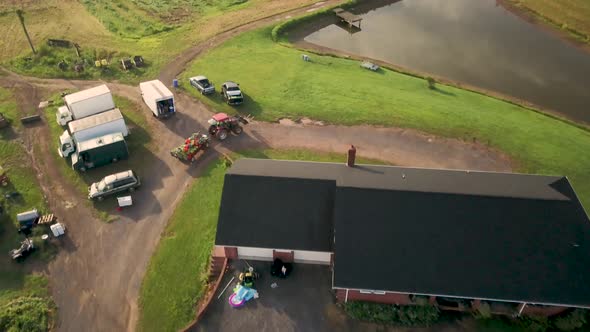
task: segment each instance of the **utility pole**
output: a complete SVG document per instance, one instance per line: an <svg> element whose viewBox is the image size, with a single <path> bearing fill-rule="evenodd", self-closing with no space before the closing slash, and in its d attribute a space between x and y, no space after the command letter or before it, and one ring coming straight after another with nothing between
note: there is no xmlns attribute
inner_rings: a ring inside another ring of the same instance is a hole
<svg viewBox="0 0 590 332"><path fill-rule="evenodd" d="M24 32L27 38L29 44L32 50L33 54L36 54L36 51L34 47L32 42L25 25L24 20L24 13L21 9L17 9L16 12L17 15L22 26Z"/></svg>

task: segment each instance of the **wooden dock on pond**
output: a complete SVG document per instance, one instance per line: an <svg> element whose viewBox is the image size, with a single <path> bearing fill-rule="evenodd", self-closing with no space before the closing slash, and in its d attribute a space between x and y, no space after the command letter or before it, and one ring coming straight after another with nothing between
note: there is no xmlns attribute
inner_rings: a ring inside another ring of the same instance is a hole
<svg viewBox="0 0 590 332"><path fill-rule="evenodd" d="M351 27L355 25L355 23L358 23L358 27L360 30L361 26L362 17L359 16L351 13L340 8L337 8L333 10L335 14L339 17L341 21L348 23Z"/></svg>

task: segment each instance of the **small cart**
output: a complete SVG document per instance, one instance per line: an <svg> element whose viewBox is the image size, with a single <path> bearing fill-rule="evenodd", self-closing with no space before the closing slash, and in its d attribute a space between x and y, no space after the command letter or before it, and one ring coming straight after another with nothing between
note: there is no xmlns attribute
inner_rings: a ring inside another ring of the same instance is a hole
<svg viewBox="0 0 590 332"><path fill-rule="evenodd" d="M193 134L188 138L187 138L183 144L171 150L171 155L179 160L184 161L193 162L197 153L202 150L206 150L209 146L210 142L210 138L206 135L202 135L198 132Z"/></svg>

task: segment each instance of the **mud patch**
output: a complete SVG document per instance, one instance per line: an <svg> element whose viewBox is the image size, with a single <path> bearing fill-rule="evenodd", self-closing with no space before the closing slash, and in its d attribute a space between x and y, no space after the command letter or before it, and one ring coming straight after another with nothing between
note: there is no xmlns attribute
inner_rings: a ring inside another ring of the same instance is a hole
<svg viewBox="0 0 590 332"><path fill-rule="evenodd" d="M324 124L322 121L318 121L303 117L299 122L304 125L311 125L320 126L324 126Z"/></svg>
<svg viewBox="0 0 590 332"><path fill-rule="evenodd" d="M304 117L304 118L294 120L289 118L282 118L278 120L278 124L285 126L297 127L304 126L325 126L324 122L320 121L314 120Z"/></svg>
<svg viewBox="0 0 590 332"><path fill-rule="evenodd" d="M283 119L279 119L278 123L281 125L286 126L298 126L298 123L295 121L291 119L287 118L281 118Z"/></svg>

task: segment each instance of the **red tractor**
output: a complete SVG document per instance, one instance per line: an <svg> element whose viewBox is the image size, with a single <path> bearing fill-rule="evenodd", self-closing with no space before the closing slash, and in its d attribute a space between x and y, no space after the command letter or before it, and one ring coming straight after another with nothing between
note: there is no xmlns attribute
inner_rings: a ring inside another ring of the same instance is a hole
<svg viewBox="0 0 590 332"><path fill-rule="evenodd" d="M210 126L208 131L210 135L216 137L220 140L225 140L227 137L230 131L237 135L241 134L243 131L242 124L245 125L249 123L249 119L245 118L241 116L229 116L224 113L216 113L208 122Z"/></svg>

